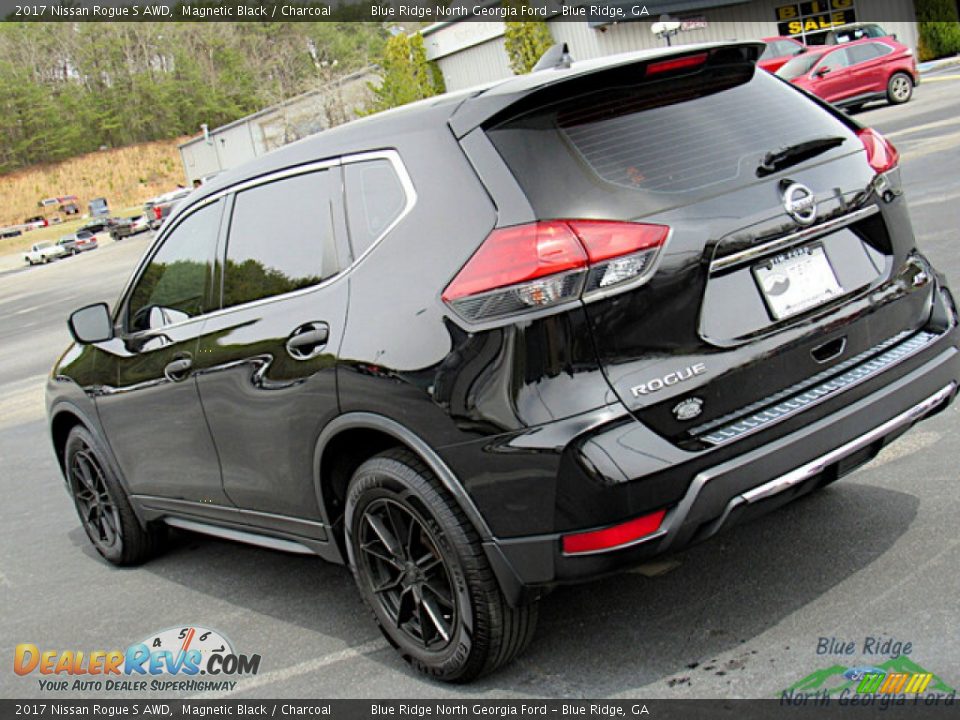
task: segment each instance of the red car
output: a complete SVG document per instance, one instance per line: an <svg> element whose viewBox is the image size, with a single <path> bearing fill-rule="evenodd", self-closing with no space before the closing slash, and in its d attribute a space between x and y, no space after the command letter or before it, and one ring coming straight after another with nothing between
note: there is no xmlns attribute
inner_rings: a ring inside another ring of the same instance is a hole
<svg viewBox="0 0 960 720"><path fill-rule="evenodd" d="M769 37L762 40L766 43L766 48L759 58L758 65L763 69L769 72L774 73L792 58L807 51L807 46L792 37Z"/></svg>
<svg viewBox="0 0 960 720"><path fill-rule="evenodd" d="M914 88L920 81L913 51L890 37L877 38L867 38L837 46L815 47L789 61L775 73L781 77L838 106L856 109L869 101L885 99L892 104L906 103L911 97Z"/></svg>

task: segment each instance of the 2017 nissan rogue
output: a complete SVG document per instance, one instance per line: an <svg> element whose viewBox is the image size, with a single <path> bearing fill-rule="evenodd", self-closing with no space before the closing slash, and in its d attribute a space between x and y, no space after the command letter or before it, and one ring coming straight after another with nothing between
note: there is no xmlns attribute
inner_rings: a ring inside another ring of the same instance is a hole
<svg viewBox="0 0 960 720"><path fill-rule="evenodd" d="M956 394L960 361L955 304L949 290L915 245L894 148L883 136L756 67L762 43L738 43L671 48L558 66L352 122L262 156L196 190L172 213L113 308L100 304L76 311L69 320L74 341L49 376L48 407L53 444L83 526L100 555L119 566L142 562L161 547L166 525L346 563L385 636L416 669L442 680L466 681L509 662L532 640L540 595L557 584L585 581L680 549L836 480L865 462L919 420L944 408Z"/></svg>

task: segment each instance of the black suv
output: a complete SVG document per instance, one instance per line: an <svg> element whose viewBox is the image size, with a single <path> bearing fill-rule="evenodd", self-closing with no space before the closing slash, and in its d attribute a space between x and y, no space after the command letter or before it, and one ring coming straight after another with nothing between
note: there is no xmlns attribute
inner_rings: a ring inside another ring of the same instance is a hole
<svg viewBox="0 0 960 720"><path fill-rule="evenodd" d="M102 556L117 564L139 563L159 548L166 525L347 563L386 637L415 668L440 679L463 682L508 662L532 639L539 596L555 585L592 579L683 547L832 482L865 462L917 421L946 407L956 392L960 361L955 304L944 282L916 248L893 146L877 133L754 66L763 44L740 43L657 50L545 70L363 119L279 149L204 185L179 203L114 307L93 305L71 315L72 345L50 375L48 404L53 443L85 530Z"/></svg>

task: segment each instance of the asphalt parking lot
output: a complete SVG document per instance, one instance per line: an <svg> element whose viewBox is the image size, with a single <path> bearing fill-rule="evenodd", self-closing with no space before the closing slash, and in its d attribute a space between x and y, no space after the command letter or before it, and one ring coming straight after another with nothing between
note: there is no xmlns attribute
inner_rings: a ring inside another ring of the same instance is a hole
<svg viewBox="0 0 960 720"><path fill-rule="evenodd" d="M828 489L684 553L623 576L554 592L542 602L538 634L531 648L513 666L468 687L447 687L420 679L390 650L362 606L347 571L318 561L181 533L174 535L169 552L141 568L116 569L99 560L87 541L59 476L43 417L42 382L68 338L64 320L70 310L95 301L114 299L149 239L141 235L53 265L0 275L0 544L0 664L9 669L16 644L30 642L43 648L97 650L122 648L164 628L193 625L215 628L229 638L237 651L262 655L261 674L241 681L235 691L241 697L383 698L468 697L770 697L817 671L836 665L877 665L888 658L861 653L867 638L912 644L909 658L953 688L960 686L960 650L955 641L957 598L960 594L960 536L956 534L957 437L960 432L960 403L918 427L866 467ZM903 172L920 247L960 291L960 69L932 73L905 107L877 105L858 113L858 119L886 133L901 151ZM0 697L57 697L40 691L37 680L0 672ZM817 654L820 637L855 642L855 655ZM119 691L105 695L143 697Z"/></svg>

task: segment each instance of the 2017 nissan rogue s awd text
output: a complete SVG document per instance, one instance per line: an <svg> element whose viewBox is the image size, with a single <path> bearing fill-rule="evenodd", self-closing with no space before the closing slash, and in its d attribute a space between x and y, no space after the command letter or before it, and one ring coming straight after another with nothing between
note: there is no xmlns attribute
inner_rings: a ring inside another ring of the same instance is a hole
<svg viewBox="0 0 960 720"><path fill-rule="evenodd" d="M48 408L53 443L85 530L101 555L119 566L141 562L160 548L167 525L346 563L385 636L416 669L445 681L467 681L512 660L532 639L540 595L555 585L592 579L708 538L721 529L820 488L869 460L888 442L953 400L960 366L955 303L942 278L917 249L901 187L897 151L882 136L755 66L761 43L729 43L649 51L554 67L365 118L276 150L202 186L174 210L111 312L104 303L76 311L69 321L74 340L49 377Z"/></svg>

